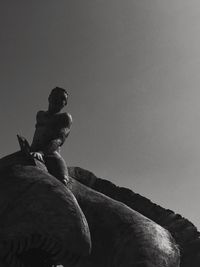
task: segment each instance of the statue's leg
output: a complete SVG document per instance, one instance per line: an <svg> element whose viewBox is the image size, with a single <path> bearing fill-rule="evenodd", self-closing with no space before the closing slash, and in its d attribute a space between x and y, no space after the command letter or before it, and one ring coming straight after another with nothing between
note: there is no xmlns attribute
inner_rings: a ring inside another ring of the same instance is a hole
<svg viewBox="0 0 200 267"><path fill-rule="evenodd" d="M46 167L47 167L49 173L54 176L59 180L65 184L67 183L69 179L68 176L68 171L67 166L64 159L61 156L58 152L54 152L56 153L53 153L44 157Z"/></svg>

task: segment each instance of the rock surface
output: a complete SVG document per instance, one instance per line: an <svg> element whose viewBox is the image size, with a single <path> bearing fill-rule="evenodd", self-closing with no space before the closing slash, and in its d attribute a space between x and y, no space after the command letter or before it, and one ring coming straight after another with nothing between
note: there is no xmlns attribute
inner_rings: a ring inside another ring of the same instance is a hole
<svg viewBox="0 0 200 267"><path fill-rule="evenodd" d="M123 203L130 207L132 209L138 212L154 221L169 231L172 235L176 241L180 248L181 252L181 267L200 267L200 234L195 225L185 218L180 215L175 213L171 210L165 209L158 205L153 203L148 199L134 192L129 189L123 187L119 187L107 180L96 177L93 173L87 170L83 169L79 167L68 167L69 175L83 184L114 199Z"/></svg>

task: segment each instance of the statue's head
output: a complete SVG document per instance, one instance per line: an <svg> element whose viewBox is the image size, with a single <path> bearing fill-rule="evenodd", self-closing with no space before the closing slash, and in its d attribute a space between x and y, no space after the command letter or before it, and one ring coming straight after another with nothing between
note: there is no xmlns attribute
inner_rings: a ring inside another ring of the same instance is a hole
<svg viewBox="0 0 200 267"><path fill-rule="evenodd" d="M52 113L56 113L58 112L67 105L68 96L68 92L64 89L59 87L55 87L51 92L48 98L49 103L49 107L48 110Z"/></svg>

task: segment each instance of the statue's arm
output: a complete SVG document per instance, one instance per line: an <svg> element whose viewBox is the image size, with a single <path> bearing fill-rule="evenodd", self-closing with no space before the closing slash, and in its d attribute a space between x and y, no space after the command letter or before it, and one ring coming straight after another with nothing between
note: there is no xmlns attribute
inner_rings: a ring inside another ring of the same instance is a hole
<svg viewBox="0 0 200 267"><path fill-rule="evenodd" d="M56 137L52 140L49 143L44 150L44 154L50 154L57 150L60 146L62 146L65 141L65 140L68 136L69 135L72 123L72 117L71 115L66 113L66 118L65 118L62 126Z"/></svg>

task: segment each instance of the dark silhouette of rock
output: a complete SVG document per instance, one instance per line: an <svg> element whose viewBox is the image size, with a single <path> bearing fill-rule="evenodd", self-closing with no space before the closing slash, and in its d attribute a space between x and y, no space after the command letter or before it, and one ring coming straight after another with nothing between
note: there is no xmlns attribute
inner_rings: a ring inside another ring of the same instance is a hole
<svg viewBox="0 0 200 267"><path fill-rule="evenodd" d="M123 187L119 187L115 185L109 181L97 177L91 172L83 169L79 167L69 167L68 169L69 175L86 186L87 186L112 198L125 204L134 210L140 213L154 221L169 231L172 235L176 241L179 246L181 253L181 267L200 267L200 234L195 226L190 221L178 214L176 214L171 210L165 209L158 205L153 203L148 199L134 192L129 189Z"/></svg>
<svg viewBox="0 0 200 267"><path fill-rule="evenodd" d="M92 240L92 251L90 256L86 257L85 261L82 261L79 266L86 267L108 267L112 266L123 267L142 266L147 267L151 266L162 267L172 266L177 267L179 266L179 252L177 247L168 231L163 231L164 229L150 220L133 210L132 210L122 203L114 200L83 185L74 179L70 177L70 181L68 187L72 192L76 198L88 222Z"/></svg>
<svg viewBox="0 0 200 267"><path fill-rule="evenodd" d="M45 166L40 163L38 165L33 158L24 157L23 153L19 151L0 160L0 256L0 266L6 267L7 266L12 267L24 266L37 267L51 266L54 261L58 263L62 261L69 262L68 258L72 258L83 257L90 253L91 245L90 234L87 222L73 194L60 182L46 171Z"/></svg>
<svg viewBox="0 0 200 267"><path fill-rule="evenodd" d="M177 246L169 232L149 219L125 205L80 183L76 179L70 178L66 187L54 177L48 173L42 162L34 158L29 158L21 151L15 153L0 160L0 203L1 207L0 250L0 258L2 266L19 266L23 264L27 266L51 266L53 262L62 264L66 267L74 264L78 267L109 267L113 266L120 267L151 267L179 267L179 251Z"/></svg>

